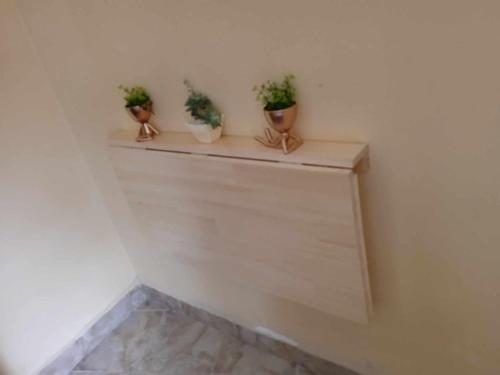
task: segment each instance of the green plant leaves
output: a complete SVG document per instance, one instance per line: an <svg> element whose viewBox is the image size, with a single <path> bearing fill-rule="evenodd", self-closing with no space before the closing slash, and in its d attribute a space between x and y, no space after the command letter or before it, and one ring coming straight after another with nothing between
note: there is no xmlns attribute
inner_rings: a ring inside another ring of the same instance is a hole
<svg viewBox="0 0 500 375"><path fill-rule="evenodd" d="M257 100L261 102L265 110L279 110L289 108L295 104L296 90L293 84L294 75L286 74L281 82L271 81L269 80L260 85L254 86L253 91L257 93ZM222 115L215 107L208 96L195 90L193 86L188 80L184 80L189 95L185 103L186 109L195 120L199 120L210 125L212 128L216 128L222 124ZM151 97L144 87L140 86L134 86L130 88L120 85L118 88L125 92L124 98L127 107L139 106L144 107L152 102Z"/></svg>
<svg viewBox="0 0 500 375"><path fill-rule="evenodd" d="M144 87L140 86L135 86L131 88L125 87L121 84L118 88L125 92L124 100L126 101L126 107L140 106L144 106L152 102L151 98L149 94Z"/></svg>
<svg viewBox="0 0 500 375"><path fill-rule="evenodd" d="M185 103L186 109L194 119L199 120L210 125L214 129L220 126L222 121L222 117L221 113L217 110L211 101L206 95L196 91L192 85L188 80L184 80L184 83L187 88L189 95Z"/></svg>
<svg viewBox="0 0 500 375"><path fill-rule="evenodd" d="M265 110L276 110L285 109L295 104L296 90L293 84L294 75L290 74L284 75L284 77L282 82L267 81L259 86L254 86L253 91L257 93L256 99L261 102Z"/></svg>

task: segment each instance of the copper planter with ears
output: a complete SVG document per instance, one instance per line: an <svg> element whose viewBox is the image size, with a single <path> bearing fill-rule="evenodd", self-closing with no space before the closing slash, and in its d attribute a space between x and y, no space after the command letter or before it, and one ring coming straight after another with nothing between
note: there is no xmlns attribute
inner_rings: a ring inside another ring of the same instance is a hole
<svg viewBox="0 0 500 375"><path fill-rule="evenodd" d="M281 148L284 154L287 154L297 149L303 142L301 138L290 133L295 121L298 109L296 103L292 106L281 110L276 110L272 111L264 110L265 118L272 129L280 135L274 136L269 128L264 129L266 138L258 136L254 138L266 146L276 148Z"/></svg>
<svg viewBox="0 0 500 375"><path fill-rule="evenodd" d="M137 106L125 107L128 114L137 122L141 124L137 138L136 136L136 141L138 142L151 141L155 135L159 135L159 130L154 127L149 121L153 112L153 103L151 102L141 106Z"/></svg>

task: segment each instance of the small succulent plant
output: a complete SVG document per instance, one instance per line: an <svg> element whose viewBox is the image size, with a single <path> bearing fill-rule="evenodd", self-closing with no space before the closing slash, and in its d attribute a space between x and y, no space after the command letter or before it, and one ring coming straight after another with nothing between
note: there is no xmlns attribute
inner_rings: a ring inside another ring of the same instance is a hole
<svg viewBox="0 0 500 375"><path fill-rule="evenodd" d="M295 105L296 89L293 84L294 75L288 74L284 76L282 83L269 80L259 86L254 86L253 90L257 95L256 99L261 102L265 110L270 111L285 109Z"/></svg>
<svg viewBox="0 0 500 375"><path fill-rule="evenodd" d="M185 103L186 109L194 119L199 121L199 122L208 124L214 129L222 125L222 115L215 107L208 96L196 90L193 86L188 80L184 80L184 83L188 91L189 95Z"/></svg>
<svg viewBox="0 0 500 375"><path fill-rule="evenodd" d="M125 92L124 100L126 101L126 107L133 107L137 106L146 107L152 103L151 97L144 87L140 86L134 86L131 88L125 87L121 84L118 88Z"/></svg>

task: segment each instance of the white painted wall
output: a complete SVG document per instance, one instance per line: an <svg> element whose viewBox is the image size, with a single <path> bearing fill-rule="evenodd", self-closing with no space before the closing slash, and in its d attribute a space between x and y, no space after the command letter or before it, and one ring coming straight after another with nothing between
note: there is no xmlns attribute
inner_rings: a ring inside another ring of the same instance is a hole
<svg viewBox="0 0 500 375"><path fill-rule="evenodd" d="M500 51L498 47L500 2L493 0L470 1L464 0L272 0L17 0L49 76L120 234L142 279L160 289L251 327L264 326L293 338L307 350L371 374L495 374L500 366L499 310L500 218L500 123ZM250 89L254 84L288 71L296 73L302 108L297 127L306 138L357 140L370 142L371 169L361 182L368 254L376 311L371 325L360 326L272 296L196 273L192 269L162 262L160 254L151 254L143 247L111 169L106 152L106 132L129 124L116 85L142 83L151 90L157 105L157 122L163 129L182 130L183 77L187 77L212 96L226 113L228 134L256 134L264 122Z"/></svg>
<svg viewBox="0 0 500 375"><path fill-rule="evenodd" d="M132 285L135 275L89 171L81 155L78 144L71 132L21 19L14 1L5 0L0 2L0 273L0 373L8 375L26 375L33 374L83 332L85 328L114 303Z"/></svg>

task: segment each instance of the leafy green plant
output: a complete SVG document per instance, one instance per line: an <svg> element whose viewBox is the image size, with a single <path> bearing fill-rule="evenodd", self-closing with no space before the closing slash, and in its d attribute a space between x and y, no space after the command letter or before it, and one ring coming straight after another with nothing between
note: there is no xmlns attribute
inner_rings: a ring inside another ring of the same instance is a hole
<svg viewBox="0 0 500 375"><path fill-rule="evenodd" d="M139 106L144 107L152 103L151 97L144 87L140 86L134 86L131 88L125 87L120 84L119 89L125 92L124 100L126 101L126 107L130 107Z"/></svg>
<svg viewBox="0 0 500 375"><path fill-rule="evenodd" d="M200 122L208 124L214 129L221 126L222 121L222 117L221 113L217 110L209 98L205 94L198 92L188 80L184 80L184 83L188 91L189 95L185 103L186 109L194 119Z"/></svg>
<svg viewBox="0 0 500 375"><path fill-rule="evenodd" d="M295 104L296 90L293 84L294 75L290 74L286 74L281 82L277 82L269 80L259 86L254 86L253 90L257 95L256 99L261 102L265 110L271 111L289 108Z"/></svg>

